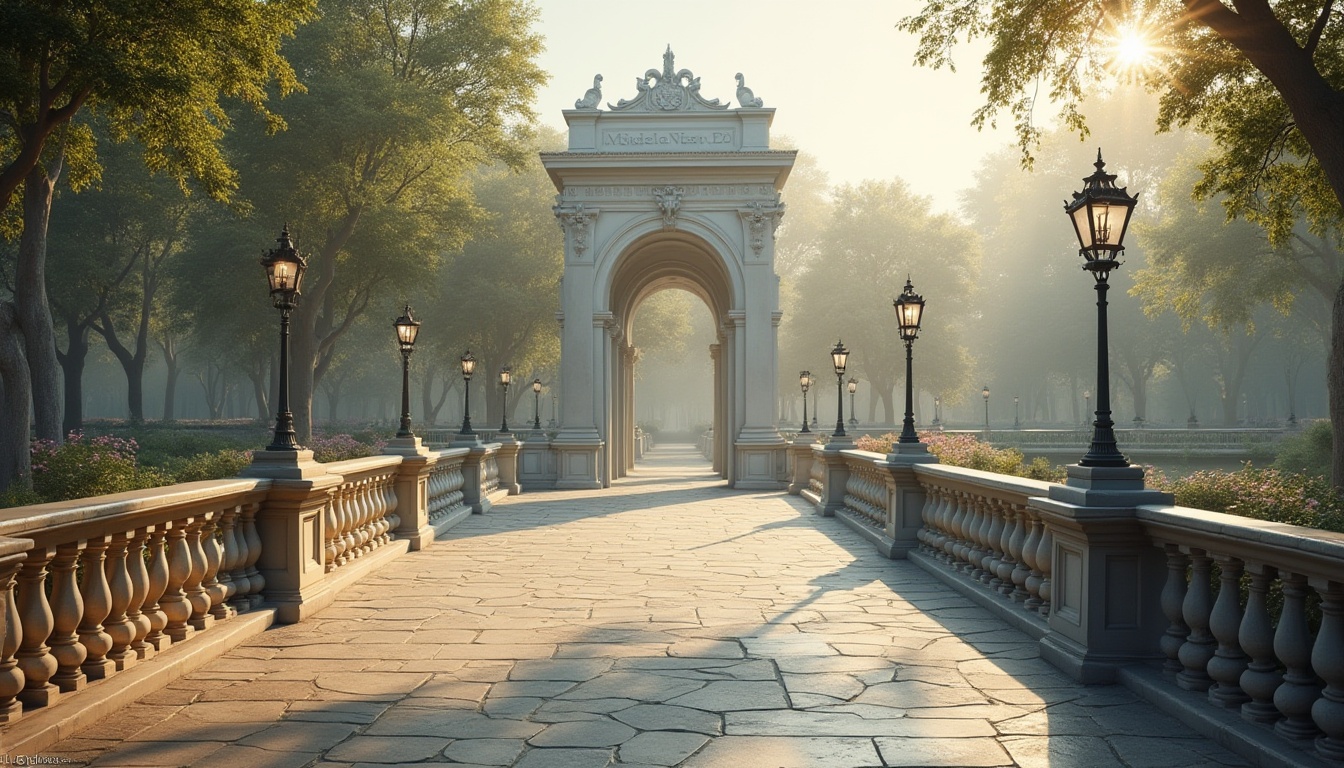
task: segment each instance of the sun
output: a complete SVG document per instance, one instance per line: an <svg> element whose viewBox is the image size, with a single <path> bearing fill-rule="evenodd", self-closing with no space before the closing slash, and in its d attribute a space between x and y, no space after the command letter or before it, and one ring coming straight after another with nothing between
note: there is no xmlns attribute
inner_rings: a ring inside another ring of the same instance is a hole
<svg viewBox="0 0 1344 768"><path fill-rule="evenodd" d="M1158 37L1153 30L1137 23L1128 23L1113 29L1106 46L1107 59L1106 68L1119 77L1126 79L1138 79L1154 73L1161 65L1161 50Z"/></svg>

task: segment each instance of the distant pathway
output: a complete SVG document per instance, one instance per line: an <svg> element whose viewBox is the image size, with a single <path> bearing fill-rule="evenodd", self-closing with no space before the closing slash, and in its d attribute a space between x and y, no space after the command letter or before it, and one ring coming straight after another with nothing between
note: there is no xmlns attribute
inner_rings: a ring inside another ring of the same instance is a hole
<svg viewBox="0 0 1344 768"><path fill-rule="evenodd" d="M270 630L208 666L46 751L97 766L222 766L248 768L444 763L525 768L599 768L606 765L712 768L856 768L860 766L1244 766L1238 758L1146 706L1121 687L1078 686L1038 658L1034 643L904 561L887 561L840 523L819 517L795 497L725 490L688 445L653 451L635 474L608 491L533 493L510 498L486 515L470 517L427 551L406 555L346 592L313 620Z"/></svg>

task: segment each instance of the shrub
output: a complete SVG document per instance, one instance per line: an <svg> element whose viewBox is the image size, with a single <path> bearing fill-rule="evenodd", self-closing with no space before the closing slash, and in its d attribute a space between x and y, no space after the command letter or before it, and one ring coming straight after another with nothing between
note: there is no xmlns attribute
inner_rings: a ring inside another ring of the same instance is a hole
<svg viewBox="0 0 1344 768"><path fill-rule="evenodd" d="M174 481L179 483L235 477L251 462L251 452L232 449L226 449L210 453L202 453L188 458L174 457L168 460L164 468Z"/></svg>
<svg viewBox="0 0 1344 768"><path fill-rule="evenodd" d="M1234 472L1214 470L1199 471L1173 481L1161 476L1149 479L1150 485L1173 494L1178 505L1258 519L1335 531L1344 532L1344 498L1325 478L1274 469L1259 469L1248 466Z"/></svg>
<svg viewBox="0 0 1344 768"><path fill-rule="evenodd" d="M920 439L943 464L1008 475L1061 483L1065 476L1063 468L1052 464L1041 456L1027 463L1022 452L1016 448L998 449L980 440L973 435L961 433L927 432L920 434ZM888 454L899 435L888 433L876 438L866 435L856 439L856 445L859 449Z"/></svg>
<svg viewBox="0 0 1344 768"><path fill-rule="evenodd" d="M32 468L33 492L41 501L50 502L138 490L170 483L171 479L159 470L138 466L136 440L104 435L88 438L77 432L69 434L65 445L58 446L50 441L39 440L32 443Z"/></svg>
<svg viewBox="0 0 1344 768"><path fill-rule="evenodd" d="M313 450L315 460L326 463L370 456L379 453L386 444L385 440L375 438L362 441L349 434L340 434L328 435L315 432L311 441L305 447Z"/></svg>
<svg viewBox="0 0 1344 768"><path fill-rule="evenodd" d="M1298 472L1321 478L1329 478L1331 471L1332 435L1330 422L1326 420L1312 421L1301 433L1284 439L1279 443L1277 455L1273 462L1273 468L1286 472Z"/></svg>

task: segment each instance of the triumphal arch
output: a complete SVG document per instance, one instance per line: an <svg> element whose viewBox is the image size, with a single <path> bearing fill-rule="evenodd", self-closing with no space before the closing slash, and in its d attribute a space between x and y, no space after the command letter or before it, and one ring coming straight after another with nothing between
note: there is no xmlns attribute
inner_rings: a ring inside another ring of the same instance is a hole
<svg viewBox="0 0 1344 768"><path fill-rule="evenodd" d="M601 75L574 108L563 113L569 129L568 151L541 154L542 161L559 192L554 211L565 233L565 263L561 294L560 428L551 446L557 455L557 488L596 488L626 474L634 464L634 376L639 340L632 337L633 318L642 300L664 288L681 288L698 296L708 307L717 325L717 342L710 349L714 370L713 460L716 470L736 488L776 489L786 475L785 443L777 427L777 331L780 317L773 237L785 209L779 197L797 153L769 149L769 132L773 114L737 74L736 106L702 95L700 79L686 69L677 69L669 46L661 66L636 78L633 97L603 104Z"/></svg>

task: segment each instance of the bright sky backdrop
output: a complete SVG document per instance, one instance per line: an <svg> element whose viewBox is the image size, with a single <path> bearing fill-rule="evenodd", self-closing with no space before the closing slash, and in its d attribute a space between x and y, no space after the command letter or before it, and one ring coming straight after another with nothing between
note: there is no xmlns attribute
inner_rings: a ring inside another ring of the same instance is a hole
<svg viewBox="0 0 1344 768"><path fill-rule="evenodd" d="M661 69L663 51L671 44L678 69L687 68L701 79L701 95L736 104L734 75L739 72L766 107L777 108L772 132L789 136L799 148L815 156L834 183L903 177L917 193L931 196L938 210L954 210L959 190L972 186L982 156L1013 141L1009 130L978 132L969 125L974 109L980 105L979 76L983 47L965 47L957 53L957 73L913 66L914 37L895 29L897 21L923 7L917 0L680 0L660 3L629 0L536 0L547 49L539 62L551 75L551 82L541 90L537 106L542 123L564 130L561 109L572 108L598 73L603 74L603 105L636 95L635 80L650 68Z"/></svg>

